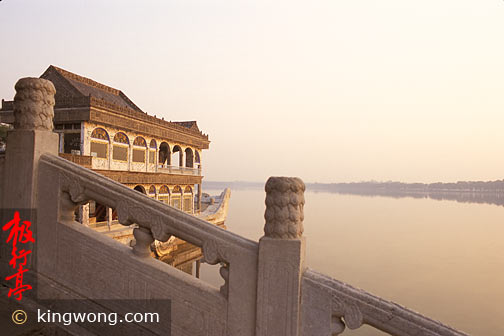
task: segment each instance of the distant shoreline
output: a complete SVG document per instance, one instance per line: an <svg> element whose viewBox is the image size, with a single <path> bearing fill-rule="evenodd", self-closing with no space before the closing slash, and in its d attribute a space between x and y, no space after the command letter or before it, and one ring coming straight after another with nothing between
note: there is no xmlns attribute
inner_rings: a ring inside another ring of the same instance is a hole
<svg viewBox="0 0 504 336"><path fill-rule="evenodd" d="M307 191L314 192L319 192L334 193L346 195L375 196L397 198L402 198L407 197L420 199L425 198L436 200L450 200L465 203L477 203L504 206L504 181L493 181L489 182L473 182L439 183L425 184L419 183L383 182L335 183L306 183ZM222 189L227 187L238 190L264 190L264 183L252 182L209 182L205 181L203 184L203 190L208 189Z"/></svg>
<svg viewBox="0 0 504 336"><path fill-rule="evenodd" d="M496 181L461 181L454 183L445 183L439 182L427 184L423 183L384 182L363 182L341 183L306 183L307 190L316 191L341 192L383 192L387 193L391 192L398 193L422 193L443 192L498 193L504 193L504 180L498 180ZM239 189L251 189L264 188L264 183L256 182L237 181L231 182L204 181L203 186L207 188L220 188L227 187Z"/></svg>

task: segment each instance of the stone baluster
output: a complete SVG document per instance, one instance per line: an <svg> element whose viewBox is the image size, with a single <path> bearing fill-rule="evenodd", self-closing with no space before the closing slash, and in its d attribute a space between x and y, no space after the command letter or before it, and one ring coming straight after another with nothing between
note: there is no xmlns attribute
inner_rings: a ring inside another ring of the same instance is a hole
<svg viewBox="0 0 504 336"><path fill-rule="evenodd" d="M135 244L133 247L133 253L140 257L150 257L151 253L151 244L155 241L151 231L147 228L142 227L138 227L133 230L133 234L135 238Z"/></svg>
<svg viewBox="0 0 504 336"><path fill-rule="evenodd" d="M302 236L303 229L304 184L300 178L278 177L270 177L265 185L266 195L266 204L264 234L259 243L257 294L257 312L256 335L261 336L271 335L282 336L291 336L300 335L300 299L301 277L304 270L305 240Z"/></svg>
<svg viewBox="0 0 504 336"><path fill-rule="evenodd" d="M84 225L89 226L89 215L90 215L89 211L90 207L89 203L82 205L79 208L79 222Z"/></svg>

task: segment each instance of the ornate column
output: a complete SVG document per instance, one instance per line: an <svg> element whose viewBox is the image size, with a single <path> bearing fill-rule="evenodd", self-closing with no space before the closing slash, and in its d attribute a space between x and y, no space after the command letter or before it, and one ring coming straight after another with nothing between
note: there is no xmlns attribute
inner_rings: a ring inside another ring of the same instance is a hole
<svg viewBox="0 0 504 336"><path fill-rule="evenodd" d="M154 161L155 167L154 171L156 172L158 171L159 159L159 147L156 143L156 147Z"/></svg>
<svg viewBox="0 0 504 336"><path fill-rule="evenodd" d="M108 160L107 164L108 166L108 170L110 170L112 169L113 155L113 139L109 132L108 154Z"/></svg>
<svg viewBox="0 0 504 336"><path fill-rule="evenodd" d="M261 336L273 335L278 336L295 336L300 334L300 299L301 277L304 270L305 240L302 236L303 230L303 213L305 185L301 179L285 177L270 177L265 185L266 195L266 203L264 235L259 242L257 294L257 312L256 335Z"/></svg>
<svg viewBox="0 0 504 336"><path fill-rule="evenodd" d="M57 133L59 137L59 153L64 153L64 134L62 131L61 133Z"/></svg>
<svg viewBox="0 0 504 336"><path fill-rule="evenodd" d="M145 172L148 172L149 161L150 153L150 148L148 143L145 151L144 161L145 165Z"/></svg>
<svg viewBox="0 0 504 336"><path fill-rule="evenodd" d="M199 183L198 186L198 190L197 199L198 203L197 207L198 212L201 212L201 205L202 189L202 183Z"/></svg>
<svg viewBox="0 0 504 336"><path fill-rule="evenodd" d="M56 91L51 81L37 78L22 78L15 85L16 93L14 100L14 129L8 132L5 164L3 177L2 200L0 207L4 209L1 220L5 224L7 218L12 219L13 211L20 211L21 220L30 220L36 237L36 221L37 187L37 176L39 157L46 152L58 156L59 135L53 132L53 122L54 112L53 107L55 103L54 96ZM11 256L7 244L1 244L1 260L8 260ZM0 240L5 243L7 231L0 231ZM31 269L33 257L31 253L28 257L27 268ZM25 246L34 251L33 246Z"/></svg>
<svg viewBox="0 0 504 336"><path fill-rule="evenodd" d="M82 121L81 123L80 140L80 155L85 155L85 134L86 136L85 130L85 126L86 122Z"/></svg>
<svg viewBox="0 0 504 336"><path fill-rule="evenodd" d="M133 140L129 139L128 152L127 158L128 157L127 171L132 171L132 167L133 151L133 146L132 141Z"/></svg>

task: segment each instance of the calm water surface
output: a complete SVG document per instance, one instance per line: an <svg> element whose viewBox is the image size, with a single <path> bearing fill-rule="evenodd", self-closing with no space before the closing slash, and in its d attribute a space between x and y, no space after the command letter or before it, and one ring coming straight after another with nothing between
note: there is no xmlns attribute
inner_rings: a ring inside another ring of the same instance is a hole
<svg viewBox="0 0 504 336"><path fill-rule="evenodd" d="M494 205L462 203L424 199L373 197L310 192L306 192L304 231L307 241L307 263L308 267L429 316L473 335L494 336L504 336L504 207ZM263 235L265 193L261 190L233 190L226 224L229 230L256 241ZM220 281L213 268L207 267L202 270L202 279L217 285ZM367 327L352 331L345 331L344 335L381 335L380 331ZM218 190L204 190L212 194L219 194Z"/></svg>

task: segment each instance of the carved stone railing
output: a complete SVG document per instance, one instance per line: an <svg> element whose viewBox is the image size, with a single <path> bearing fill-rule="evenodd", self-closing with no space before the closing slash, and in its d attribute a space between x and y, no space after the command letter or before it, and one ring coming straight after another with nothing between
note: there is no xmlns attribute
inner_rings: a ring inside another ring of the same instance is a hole
<svg viewBox="0 0 504 336"><path fill-rule="evenodd" d="M40 166L47 167L58 173L61 181L62 191L70 194L70 199L76 206L80 203L86 203L90 200L94 200L106 206L117 209L119 222L124 225L138 224L140 228L134 231L146 232L154 238L160 241L166 241L173 235L193 244L203 248L206 261L212 264L222 262L227 264L231 263L235 255L245 254L252 256L257 253L257 243L225 230L209 225L206 221L197 218L133 190L117 182L111 180L99 174L52 155L43 155L40 160ZM144 246L150 238L140 238L137 245L132 251L138 255L148 255L149 248Z"/></svg>
<svg viewBox="0 0 504 336"><path fill-rule="evenodd" d="M201 169L197 168L184 167L180 166L162 166L164 167L159 167L156 172L170 174L193 175L196 176L201 176Z"/></svg>
<svg viewBox="0 0 504 336"><path fill-rule="evenodd" d="M140 227L134 229L133 234L137 242L130 253L141 258L151 259L151 245L155 239L162 242L167 241L172 235L202 248L205 263L221 265L220 273L224 280L224 284L220 289L221 295L227 300L228 324L229 328L248 329L254 328L255 303L256 299L257 259L258 244L254 242L212 225L202 220L146 196L90 170L86 169L64 159L51 155L42 155L39 164L39 171L47 178L41 184L41 189L58 188L55 179L59 181L59 214L58 223L76 223L74 214L78 206L92 200L109 207L117 209L119 223L126 225L136 224ZM53 207L41 204L39 214L45 218L51 216L43 210ZM48 182L47 176L51 176L52 182ZM240 309L232 308L239 305ZM240 335L230 331L230 334Z"/></svg>
<svg viewBox="0 0 504 336"><path fill-rule="evenodd" d="M356 329L366 324L376 328L391 335L410 336L462 336L467 334L456 330L437 321L432 320L393 302L388 301L312 270L306 270L303 276L303 292L302 296L303 308L303 336L337 335L343 332L346 326L350 329Z"/></svg>

